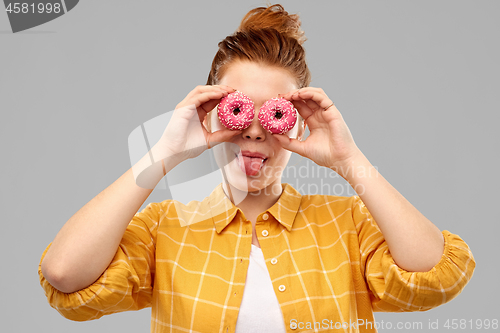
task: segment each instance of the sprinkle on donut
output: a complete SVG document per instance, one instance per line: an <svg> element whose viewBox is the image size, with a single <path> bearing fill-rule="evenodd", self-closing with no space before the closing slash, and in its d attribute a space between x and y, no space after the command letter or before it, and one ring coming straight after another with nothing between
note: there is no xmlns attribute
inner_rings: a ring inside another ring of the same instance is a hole
<svg viewBox="0 0 500 333"><path fill-rule="evenodd" d="M237 91L227 95L227 96L222 99L218 106L218 116L222 124L227 128L233 130L241 130L250 126L254 117L254 103L248 96L239 91Z"/></svg>
<svg viewBox="0 0 500 333"><path fill-rule="evenodd" d="M282 98L272 98L264 103L259 112L258 118L264 129L273 134L282 134L287 132L293 128L297 120L297 110L291 102Z"/></svg>

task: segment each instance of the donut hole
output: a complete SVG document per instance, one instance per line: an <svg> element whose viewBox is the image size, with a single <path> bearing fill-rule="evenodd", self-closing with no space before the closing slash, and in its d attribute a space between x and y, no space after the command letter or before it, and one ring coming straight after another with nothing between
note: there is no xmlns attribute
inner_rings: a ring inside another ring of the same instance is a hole
<svg viewBox="0 0 500 333"><path fill-rule="evenodd" d="M233 111L233 115L235 115L235 116L239 114L241 111L239 107L236 107Z"/></svg>
<svg viewBox="0 0 500 333"><path fill-rule="evenodd" d="M276 110L275 117L277 119L281 119L283 116L282 112L278 110L277 112Z"/></svg>

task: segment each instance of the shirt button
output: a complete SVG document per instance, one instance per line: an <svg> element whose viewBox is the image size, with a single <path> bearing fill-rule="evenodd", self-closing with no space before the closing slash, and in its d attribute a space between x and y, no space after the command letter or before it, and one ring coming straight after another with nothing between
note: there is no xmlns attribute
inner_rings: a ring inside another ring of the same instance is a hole
<svg viewBox="0 0 500 333"><path fill-rule="evenodd" d="M272 258L271 263L272 264L274 265L277 264L278 260L276 258Z"/></svg>
<svg viewBox="0 0 500 333"><path fill-rule="evenodd" d="M269 216L266 212L262 217L263 217L264 220L268 220Z"/></svg>
<svg viewBox="0 0 500 333"><path fill-rule="evenodd" d="M267 237L269 233L268 232L267 230L263 230L262 232L262 236Z"/></svg>
<svg viewBox="0 0 500 333"><path fill-rule="evenodd" d="M284 292L286 289L285 285L281 285L278 287L279 291Z"/></svg>

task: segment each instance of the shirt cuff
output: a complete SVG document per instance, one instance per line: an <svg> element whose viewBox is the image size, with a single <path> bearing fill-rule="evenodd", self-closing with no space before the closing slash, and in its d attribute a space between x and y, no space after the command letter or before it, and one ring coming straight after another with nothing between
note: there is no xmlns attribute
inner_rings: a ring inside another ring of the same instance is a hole
<svg viewBox="0 0 500 333"><path fill-rule="evenodd" d="M149 302L151 294L151 288L141 288L139 278L134 274L127 257L125 253L119 248L113 260L104 273L91 285L81 290L70 293L64 293L53 287L44 277L41 270L41 264L51 244L49 244L43 253L38 268L39 280L47 298L49 305L55 309L63 316L68 319L76 321L84 321L97 319L108 314L130 310L138 310L150 306Z"/></svg>
<svg viewBox="0 0 500 333"><path fill-rule="evenodd" d="M450 301L459 295L471 278L475 267L475 260L468 246L460 237L446 230L442 232L445 244L443 254L439 262L430 270L426 272L410 272L401 268L396 264L387 247L380 249L381 253L380 261L382 274L374 274L374 278L368 280L368 284L376 299L373 303L375 311L425 311Z"/></svg>

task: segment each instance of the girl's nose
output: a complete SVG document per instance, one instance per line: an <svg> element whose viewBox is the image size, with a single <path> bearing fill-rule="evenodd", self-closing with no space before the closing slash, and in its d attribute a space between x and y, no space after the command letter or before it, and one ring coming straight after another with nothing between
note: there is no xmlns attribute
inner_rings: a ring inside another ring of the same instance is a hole
<svg viewBox="0 0 500 333"><path fill-rule="evenodd" d="M261 125L258 119L258 112L257 110L250 126L243 130L242 135L244 139L256 140L260 141L264 141L266 137L266 132L264 128Z"/></svg>

